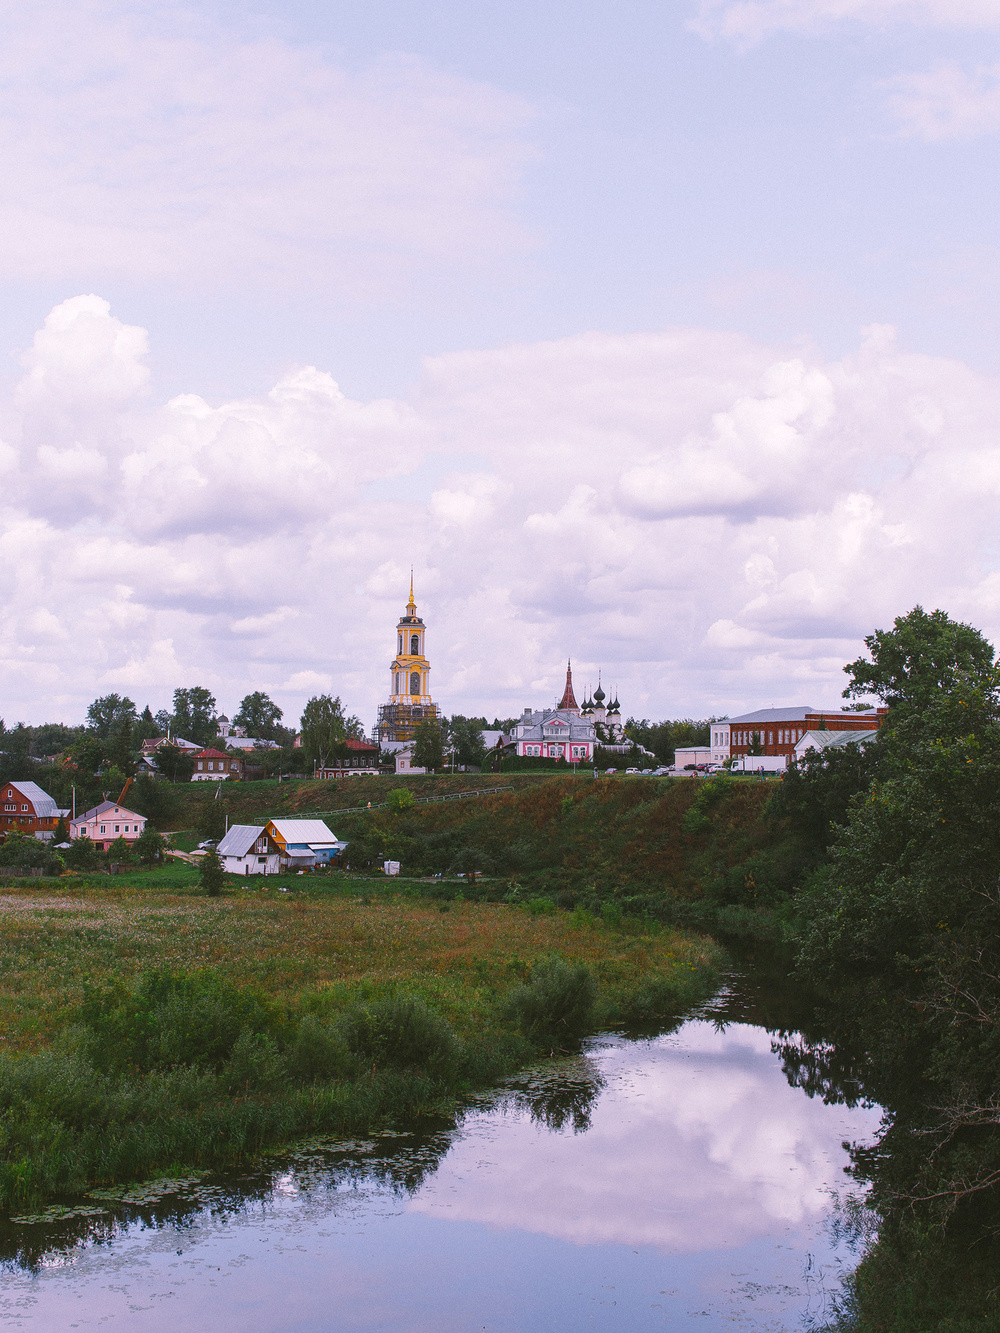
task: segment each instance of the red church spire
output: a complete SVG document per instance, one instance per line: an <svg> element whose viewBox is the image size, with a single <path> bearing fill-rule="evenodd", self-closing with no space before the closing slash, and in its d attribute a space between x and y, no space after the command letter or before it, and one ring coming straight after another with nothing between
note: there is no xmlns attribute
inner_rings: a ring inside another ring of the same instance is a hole
<svg viewBox="0 0 1000 1333"><path fill-rule="evenodd" d="M563 696L557 707L561 710L570 710L574 712L579 712L578 707L573 688L571 667L571 663L568 659L567 670L566 684Z"/></svg>

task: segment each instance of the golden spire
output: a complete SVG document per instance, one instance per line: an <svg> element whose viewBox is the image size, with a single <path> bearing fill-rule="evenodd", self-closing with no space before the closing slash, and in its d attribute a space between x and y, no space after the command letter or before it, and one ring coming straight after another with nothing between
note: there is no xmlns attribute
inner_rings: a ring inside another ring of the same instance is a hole
<svg viewBox="0 0 1000 1333"><path fill-rule="evenodd" d="M412 612L416 610L414 597L413 576L413 569L411 566L411 582L409 598L407 605L407 610Z"/></svg>

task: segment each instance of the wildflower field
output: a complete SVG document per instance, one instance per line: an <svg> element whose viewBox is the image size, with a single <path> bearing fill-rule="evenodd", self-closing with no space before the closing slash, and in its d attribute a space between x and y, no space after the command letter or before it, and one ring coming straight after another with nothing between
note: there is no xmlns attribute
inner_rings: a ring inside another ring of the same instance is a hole
<svg viewBox="0 0 1000 1333"><path fill-rule="evenodd" d="M656 1029L685 1011L715 985L722 954L711 942L657 925L489 902L449 902L367 893L364 880L291 889L237 884L219 899L155 881L192 870L170 867L129 884L59 881L0 890L0 1203L8 1211L122 1180L231 1165L266 1147L312 1131L356 1132L440 1109L544 1053L569 1049L584 1033L607 1027Z"/></svg>

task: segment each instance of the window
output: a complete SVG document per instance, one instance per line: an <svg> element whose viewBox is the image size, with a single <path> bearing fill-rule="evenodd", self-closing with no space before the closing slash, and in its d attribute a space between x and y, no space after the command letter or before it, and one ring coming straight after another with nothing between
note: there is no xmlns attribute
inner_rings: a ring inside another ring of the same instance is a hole
<svg viewBox="0 0 1000 1333"><path fill-rule="evenodd" d="M214 761L208 761L208 771L214 771Z"/></svg>
<svg viewBox="0 0 1000 1333"><path fill-rule="evenodd" d="M200 772L203 768L203 761L199 760L197 766Z"/></svg>
<svg viewBox="0 0 1000 1333"><path fill-rule="evenodd" d="M16 803L7 803L4 808L9 811L16 811Z"/></svg>
<svg viewBox="0 0 1000 1333"><path fill-rule="evenodd" d="M420 648L419 635L415 633L411 635L410 644L410 649L411 655L419 655Z"/></svg>
<svg viewBox="0 0 1000 1333"><path fill-rule="evenodd" d="M115 832L117 835L120 831L120 826L116 824L115 827Z"/></svg>
<svg viewBox="0 0 1000 1333"><path fill-rule="evenodd" d="M100 833L103 834L106 832L106 826L101 824L100 829Z"/></svg>
<svg viewBox="0 0 1000 1333"><path fill-rule="evenodd" d="M420 687L420 674L417 672L412 672L410 678L410 695L418 696L421 692Z"/></svg>
<svg viewBox="0 0 1000 1333"><path fill-rule="evenodd" d="M402 654L403 646L402 634L398 634L398 648L397 650L398 654Z"/></svg>
<svg viewBox="0 0 1000 1333"><path fill-rule="evenodd" d="M30 807L26 804L22 804L21 807L22 812L28 812Z"/></svg>

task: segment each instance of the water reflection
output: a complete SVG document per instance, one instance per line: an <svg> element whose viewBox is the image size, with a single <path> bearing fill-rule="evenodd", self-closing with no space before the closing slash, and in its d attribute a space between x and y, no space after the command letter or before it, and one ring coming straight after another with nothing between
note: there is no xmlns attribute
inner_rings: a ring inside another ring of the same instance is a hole
<svg viewBox="0 0 1000 1333"><path fill-rule="evenodd" d="M825 1295L851 1257L829 1225L833 1195L844 1189L844 1138L866 1138L877 1128L878 1112L857 1104L826 1105L805 1076L809 1047L760 1027L730 1021L733 997L722 997L716 1011L666 1036L638 1042L600 1038L578 1059L559 1062L511 1083L499 1096L471 1108L458 1125L428 1124L350 1144L314 1142L270 1171L226 1181L193 1182L178 1196L132 1198L101 1218L8 1229L0 1314L11 1328L34 1330L118 1326L144 1333L377 1330L431 1333L487 1329L494 1333L593 1328L641 1330L694 1323L701 1330L790 1330L823 1313Z"/></svg>

